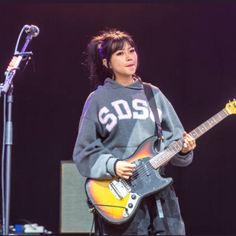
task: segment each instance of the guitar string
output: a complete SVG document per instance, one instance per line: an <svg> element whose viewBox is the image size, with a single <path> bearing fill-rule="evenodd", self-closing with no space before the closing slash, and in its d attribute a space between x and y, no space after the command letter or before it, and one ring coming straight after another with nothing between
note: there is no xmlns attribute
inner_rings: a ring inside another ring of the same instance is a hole
<svg viewBox="0 0 236 236"><path fill-rule="evenodd" d="M183 142L179 140L180 141L175 141L175 142L171 144L171 148L169 145L168 149L165 150L166 153L162 153L159 159L155 160L155 165L159 167L164 164L173 156L180 150L180 142ZM146 166L146 169L144 166L146 165L142 165L138 166L136 170L132 176L134 178L138 176L136 175L145 176L147 172L147 169L150 170L156 169L152 166L151 160L149 160L149 162L151 165ZM171 152L166 152L169 151Z"/></svg>
<svg viewBox="0 0 236 236"><path fill-rule="evenodd" d="M131 178L125 181L129 183L127 184L131 184L131 181L135 181L137 180L139 182L137 178L139 175L139 178L141 178L145 176L151 171L156 171L151 164L149 165L142 165L138 166L138 167L134 173L131 177ZM169 159L170 155L162 155L165 156L163 159L167 157L168 157ZM164 160L159 160L160 164L161 165L163 161Z"/></svg>
<svg viewBox="0 0 236 236"><path fill-rule="evenodd" d="M199 137L201 135L207 131L208 129L213 127L214 126L226 117L228 114L225 109L224 109L209 119L201 125L195 129L191 132L189 133L195 138ZM182 140L180 145L179 141L181 140L175 142L171 144L170 143L171 147L169 147L164 151L170 151L170 153L167 152L167 154L163 153L163 155L161 155L159 159L153 161L155 165L155 167L148 167L148 169L157 168L169 161L177 152L181 150L182 144ZM134 178L138 175L140 174L141 176L145 175L146 171L146 169L141 167L143 166L141 164L136 170L133 175L132 177ZM152 159L149 161L152 162Z"/></svg>
<svg viewBox="0 0 236 236"><path fill-rule="evenodd" d="M153 160L155 167L152 166L152 159L148 161L151 163L151 166L142 165L138 166L136 170L133 175L132 175L130 180L126 180L127 182L131 182L132 180L136 179L137 176L140 175L140 177L145 176L147 173L147 169L153 171L153 169L160 167L170 160L177 152L181 150L182 145L182 141L180 140L178 141L174 141L176 142L169 144L172 145L168 147L165 151L171 151L168 153L163 153L157 160ZM215 115L209 119L201 125L189 133L195 138L196 138L203 134L222 120L227 116L229 115L225 109L223 109Z"/></svg>
<svg viewBox="0 0 236 236"><path fill-rule="evenodd" d="M160 159L155 160L155 165L159 167L163 165L167 162L181 149L182 145L182 140L178 140L180 141L176 141L169 146L165 151L164 154L163 152L159 158ZM152 170L156 168L154 168L151 162L152 158L151 160L149 160L150 165L147 166L143 165L138 166L136 170L132 176L130 177L133 179L135 179L138 175L141 177L146 175L147 173L147 171L154 171ZM168 151L170 152L167 152Z"/></svg>

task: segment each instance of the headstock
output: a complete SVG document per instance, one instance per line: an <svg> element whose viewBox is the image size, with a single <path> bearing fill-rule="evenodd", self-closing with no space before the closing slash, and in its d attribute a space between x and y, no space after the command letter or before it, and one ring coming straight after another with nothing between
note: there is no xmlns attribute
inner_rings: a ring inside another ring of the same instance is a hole
<svg viewBox="0 0 236 236"><path fill-rule="evenodd" d="M236 101L234 98L233 101L229 101L226 105L225 108L229 115L230 114L236 114Z"/></svg>

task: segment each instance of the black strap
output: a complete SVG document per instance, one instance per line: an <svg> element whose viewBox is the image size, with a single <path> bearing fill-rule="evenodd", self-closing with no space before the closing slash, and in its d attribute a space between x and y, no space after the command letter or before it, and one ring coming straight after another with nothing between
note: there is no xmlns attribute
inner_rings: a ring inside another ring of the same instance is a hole
<svg viewBox="0 0 236 236"><path fill-rule="evenodd" d="M146 83L143 83L144 91L150 106L153 113L155 119L155 123L156 131L158 139L158 143L157 148L159 152L160 150L161 141L163 140L162 129L158 113L158 111L154 97L154 94L150 84Z"/></svg>

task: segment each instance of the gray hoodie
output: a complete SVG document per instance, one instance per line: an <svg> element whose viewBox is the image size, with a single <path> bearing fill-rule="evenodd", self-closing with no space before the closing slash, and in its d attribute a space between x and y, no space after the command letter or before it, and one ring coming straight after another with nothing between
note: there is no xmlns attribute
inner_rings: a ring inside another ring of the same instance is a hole
<svg viewBox="0 0 236 236"><path fill-rule="evenodd" d="M99 86L96 91L92 92L87 99L81 117L78 134L73 153L73 159L77 166L79 171L83 176L96 179L109 179L115 176L114 166L117 159L126 159L132 155L141 143L148 138L155 135L155 122L154 117L145 95L142 82L139 80L130 85L125 87L113 80L107 77L103 86ZM152 85L153 90L163 131L164 140L161 145L162 150L166 148L170 143L181 138L184 130L180 121L171 104L163 94L160 89ZM172 164L178 166L188 166L192 161L193 153L191 152L186 155L177 155L170 160Z"/></svg>

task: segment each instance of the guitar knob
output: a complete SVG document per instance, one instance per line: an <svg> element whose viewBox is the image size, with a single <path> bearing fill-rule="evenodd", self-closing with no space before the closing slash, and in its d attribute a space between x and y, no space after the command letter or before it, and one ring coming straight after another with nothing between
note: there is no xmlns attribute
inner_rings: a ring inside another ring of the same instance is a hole
<svg viewBox="0 0 236 236"><path fill-rule="evenodd" d="M136 199L136 195L134 194L132 194L131 197L134 201Z"/></svg>
<svg viewBox="0 0 236 236"><path fill-rule="evenodd" d="M131 204L130 202L128 205L129 208L132 208L133 206L132 202Z"/></svg>

